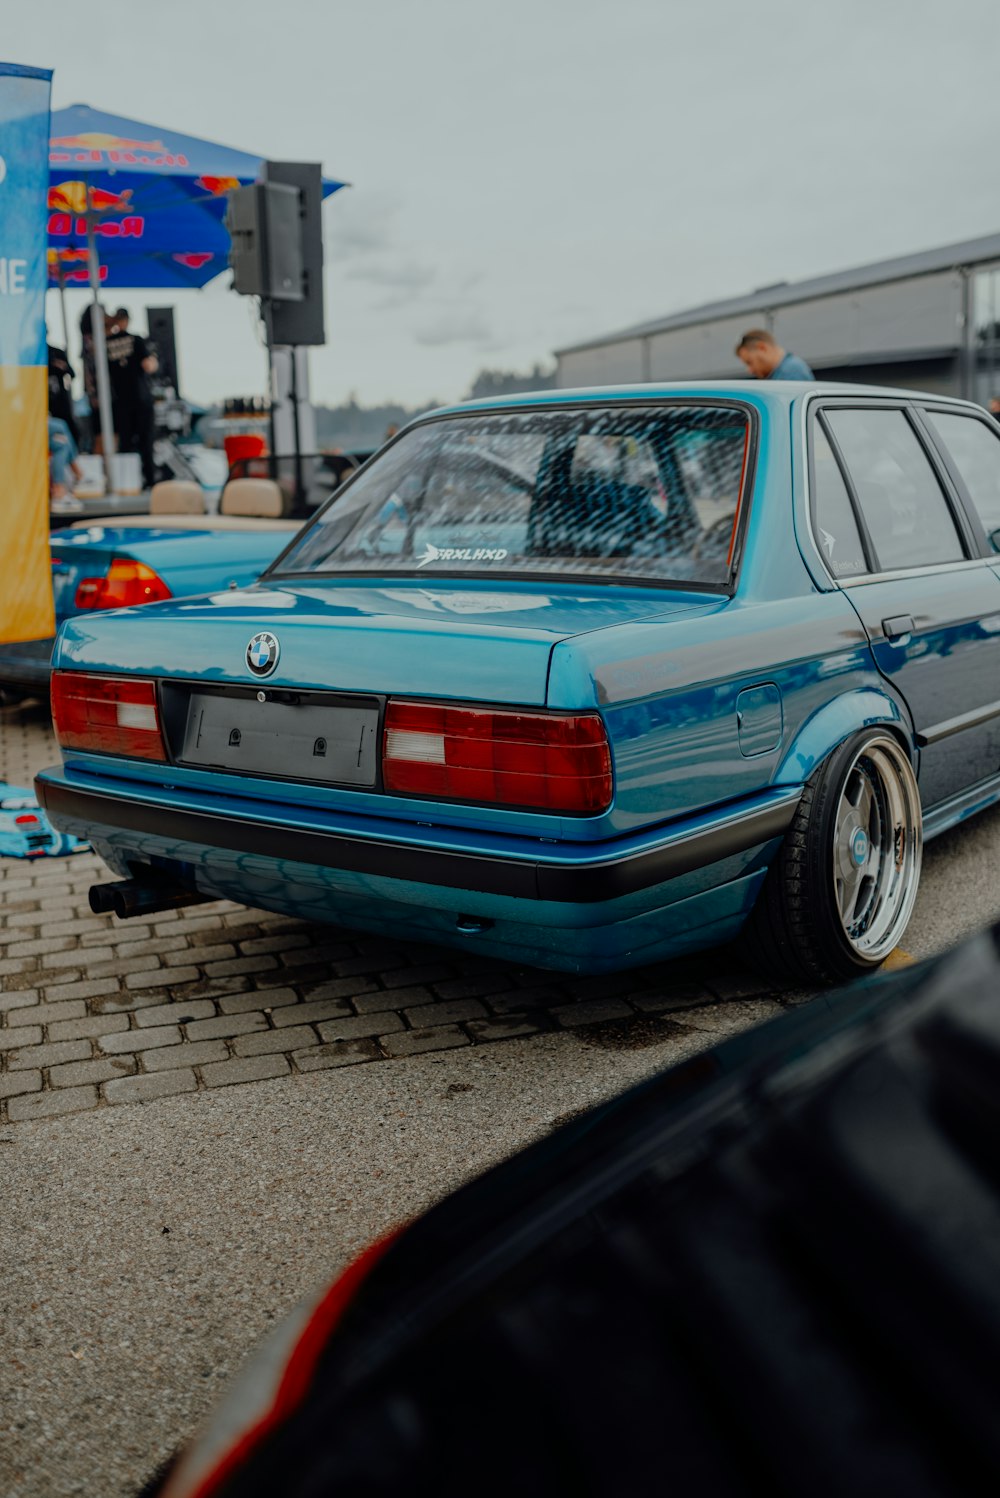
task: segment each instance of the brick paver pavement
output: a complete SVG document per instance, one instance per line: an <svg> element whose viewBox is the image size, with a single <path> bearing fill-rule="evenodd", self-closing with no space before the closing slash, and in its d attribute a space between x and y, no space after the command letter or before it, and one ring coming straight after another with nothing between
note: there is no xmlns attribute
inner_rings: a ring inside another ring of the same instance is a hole
<svg viewBox="0 0 1000 1498"><path fill-rule="evenodd" d="M788 1001L720 955L595 979L547 973L455 951L319 926L221 901L125 922L90 913L87 889L108 874L100 859L88 852L67 858L30 861L0 858L0 1123L24 1120L328 1068L382 1062L423 1052L489 1044L558 1028L638 1025L669 1014L674 1025L706 1028L704 1017L717 1003L752 998L756 1018L765 1018ZM38 706L0 708L0 781L30 785L34 771L59 757L46 716Z"/></svg>

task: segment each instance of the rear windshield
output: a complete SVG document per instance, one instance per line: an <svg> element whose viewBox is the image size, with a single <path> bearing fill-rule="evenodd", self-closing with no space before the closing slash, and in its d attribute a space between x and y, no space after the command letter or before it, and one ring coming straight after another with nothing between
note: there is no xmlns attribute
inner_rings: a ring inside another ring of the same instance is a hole
<svg viewBox="0 0 1000 1498"><path fill-rule="evenodd" d="M272 571L276 573L357 573L443 575L556 575L644 579L722 587L729 582L741 485L749 436L749 419L742 408L718 406L592 408L473 414L431 421L405 434L334 499Z"/></svg>

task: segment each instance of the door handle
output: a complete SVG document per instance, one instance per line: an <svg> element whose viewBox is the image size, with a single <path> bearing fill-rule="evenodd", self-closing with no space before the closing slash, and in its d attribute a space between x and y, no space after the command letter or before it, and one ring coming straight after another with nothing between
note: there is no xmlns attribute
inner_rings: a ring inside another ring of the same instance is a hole
<svg viewBox="0 0 1000 1498"><path fill-rule="evenodd" d="M891 641L906 635L912 634L915 630L915 625L912 616L906 615L900 615L884 619L882 623L882 629L886 638Z"/></svg>

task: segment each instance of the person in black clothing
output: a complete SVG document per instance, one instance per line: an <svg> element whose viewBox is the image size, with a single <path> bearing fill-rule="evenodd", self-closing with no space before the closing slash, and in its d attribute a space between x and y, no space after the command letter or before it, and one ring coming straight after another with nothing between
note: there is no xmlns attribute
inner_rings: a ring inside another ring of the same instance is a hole
<svg viewBox="0 0 1000 1498"><path fill-rule="evenodd" d="M120 308L107 321L107 352L114 418L119 450L123 452L138 452L141 458L144 486L151 487L155 480L153 453L154 418L152 396L148 376L156 371L159 363L143 337L129 332L129 315L126 309Z"/></svg>
<svg viewBox="0 0 1000 1498"><path fill-rule="evenodd" d="M96 375L92 327L93 306L89 303L84 309L80 318L81 360L83 373L84 391L90 410L88 433L84 446L88 451L101 452L100 432L100 417L97 393Z"/></svg>
<svg viewBox="0 0 1000 1498"><path fill-rule="evenodd" d="M47 343L48 365L48 403L49 415L65 422L78 449L80 444L80 436L73 409L72 384L75 372L65 351Z"/></svg>

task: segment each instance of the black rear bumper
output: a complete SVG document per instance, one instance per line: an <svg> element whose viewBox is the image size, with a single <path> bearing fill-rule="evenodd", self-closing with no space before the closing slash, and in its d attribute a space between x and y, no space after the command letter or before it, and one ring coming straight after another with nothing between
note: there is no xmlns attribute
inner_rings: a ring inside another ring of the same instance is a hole
<svg viewBox="0 0 1000 1498"><path fill-rule="evenodd" d="M45 772L34 782L38 799L56 825L91 837L102 827L161 838L173 845L188 843L363 874L516 898L591 905L629 895L757 847L784 833L795 811L797 796L736 812L725 822L664 839L654 846L620 853L598 848L557 863L521 856L497 855L292 826L245 816L221 815L69 783L56 772Z"/></svg>

